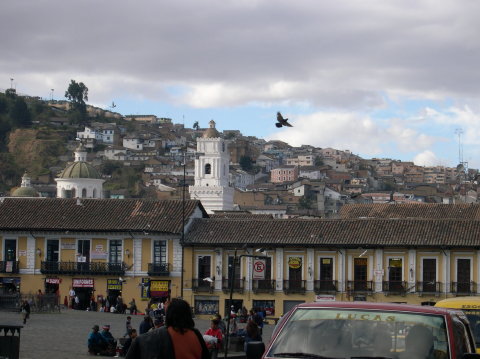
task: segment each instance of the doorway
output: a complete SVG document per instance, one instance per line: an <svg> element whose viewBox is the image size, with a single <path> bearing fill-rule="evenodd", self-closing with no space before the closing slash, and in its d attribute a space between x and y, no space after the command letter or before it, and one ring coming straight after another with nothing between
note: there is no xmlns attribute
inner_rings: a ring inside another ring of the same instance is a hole
<svg viewBox="0 0 480 359"><path fill-rule="evenodd" d="M76 306L75 309L80 310L85 310L90 307L90 300L92 297L94 291L93 288L81 287L76 287L74 289L75 291L75 295L78 296L79 302Z"/></svg>
<svg viewBox="0 0 480 359"><path fill-rule="evenodd" d="M366 291L367 289L367 267L368 265L367 258L355 258L354 261L354 291Z"/></svg>

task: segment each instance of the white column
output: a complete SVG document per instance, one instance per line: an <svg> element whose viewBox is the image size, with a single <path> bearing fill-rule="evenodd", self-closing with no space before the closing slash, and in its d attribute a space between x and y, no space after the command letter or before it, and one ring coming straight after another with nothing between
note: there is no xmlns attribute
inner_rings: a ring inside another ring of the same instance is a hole
<svg viewBox="0 0 480 359"><path fill-rule="evenodd" d="M480 294L480 250L477 250L477 293Z"/></svg>
<svg viewBox="0 0 480 359"><path fill-rule="evenodd" d="M216 250L215 269L215 290L220 290L222 289L222 285L223 265L223 258L224 252L222 248L217 248ZM218 267L220 269L220 273L216 272Z"/></svg>
<svg viewBox="0 0 480 359"><path fill-rule="evenodd" d="M246 279L245 288L247 291L252 289L252 276L253 258L251 257L246 257L247 260L246 261L247 268L246 269Z"/></svg>
<svg viewBox="0 0 480 359"><path fill-rule="evenodd" d="M36 248L35 243L36 241L34 237L30 236L27 239L27 253L26 268L28 273L33 273L34 275L36 271L35 266L35 262ZM45 254L43 250L41 251L45 258ZM40 271L38 268L38 273L40 273Z"/></svg>
<svg viewBox="0 0 480 359"><path fill-rule="evenodd" d="M383 249L375 249L375 261L374 272L377 271L377 273L384 273L383 254ZM382 282L384 279L384 274L377 274L379 275L374 275L375 284L374 288L375 292L382 292Z"/></svg>
<svg viewBox="0 0 480 359"><path fill-rule="evenodd" d="M315 270L314 259L314 249L312 248L308 248L307 251L307 271L306 276L307 274L306 290L309 291L313 291L313 282ZM311 275L309 272L309 267L311 270Z"/></svg>
<svg viewBox="0 0 480 359"><path fill-rule="evenodd" d="M133 250L134 254L133 263L133 270L134 274L141 272L142 254L142 240L140 239L135 239L137 238L133 239Z"/></svg>
<svg viewBox="0 0 480 359"><path fill-rule="evenodd" d="M276 290L279 291L283 290L283 267L284 257L283 248L276 248L275 252L276 264Z"/></svg>
<svg viewBox="0 0 480 359"><path fill-rule="evenodd" d="M408 287L413 289L409 290L412 292L415 292L416 276L416 250L412 249L411 248L408 252Z"/></svg>
<svg viewBox="0 0 480 359"><path fill-rule="evenodd" d="M345 252L346 250L344 248L343 253L340 249L338 252L338 262L337 267L338 275L337 273L338 283L338 291L341 292L345 292Z"/></svg>
<svg viewBox="0 0 480 359"><path fill-rule="evenodd" d="M445 293L449 293L450 291L450 279L451 275L450 274L450 261L451 255L450 250L445 250L444 252L443 269L444 285L443 292Z"/></svg>

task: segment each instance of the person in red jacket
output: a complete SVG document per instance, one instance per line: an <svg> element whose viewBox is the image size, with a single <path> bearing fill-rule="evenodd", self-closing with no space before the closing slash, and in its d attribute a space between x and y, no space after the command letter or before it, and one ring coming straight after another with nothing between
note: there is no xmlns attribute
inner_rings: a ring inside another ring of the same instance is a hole
<svg viewBox="0 0 480 359"><path fill-rule="evenodd" d="M222 343L223 337L221 329L219 327L219 322L217 318L215 318L211 320L211 327L203 334L213 337L217 339L215 343L215 341L206 341L207 347L209 350L211 359L217 359L218 355L219 348L220 348Z"/></svg>

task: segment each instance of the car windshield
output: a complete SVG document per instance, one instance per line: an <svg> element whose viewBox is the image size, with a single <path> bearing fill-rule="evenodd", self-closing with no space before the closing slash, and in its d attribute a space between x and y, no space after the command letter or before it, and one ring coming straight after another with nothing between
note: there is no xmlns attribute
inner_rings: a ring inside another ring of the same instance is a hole
<svg viewBox="0 0 480 359"><path fill-rule="evenodd" d="M477 309L473 310L467 309L463 309L463 310L467 317L470 324L470 326L474 335L475 342L477 347L480 347L480 310Z"/></svg>
<svg viewBox="0 0 480 359"><path fill-rule="evenodd" d="M439 315L419 314L402 312L388 311L354 310L324 308L300 308L295 311L275 338L266 357L293 358L392 358L401 359L432 358L448 358L449 354L445 323L444 317Z"/></svg>

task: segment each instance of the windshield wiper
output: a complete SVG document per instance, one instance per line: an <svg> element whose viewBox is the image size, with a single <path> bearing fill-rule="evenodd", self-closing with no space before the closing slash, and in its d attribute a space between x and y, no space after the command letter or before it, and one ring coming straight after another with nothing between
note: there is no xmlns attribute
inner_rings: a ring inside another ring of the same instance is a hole
<svg viewBox="0 0 480 359"><path fill-rule="evenodd" d="M275 353L271 355L274 357L290 357L305 358L326 359L346 359L344 358L332 357L319 355L310 353L296 352L283 352L281 353Z"/></svg>

